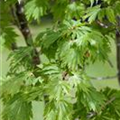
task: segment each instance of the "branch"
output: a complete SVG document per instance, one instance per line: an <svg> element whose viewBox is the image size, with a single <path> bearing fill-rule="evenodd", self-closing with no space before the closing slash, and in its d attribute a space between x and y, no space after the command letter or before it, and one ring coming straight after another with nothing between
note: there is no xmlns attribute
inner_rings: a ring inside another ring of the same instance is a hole
<svg viewBox="0 0 120 120"><path fill-rule="evenodd" d="M116 98L117 97L113 97L105 103L105 107L106 106L113 102Z"/></svg>
<svg viewBox="0 0 120 120"><path fill-rule="evenodd" d="M107 61L111 68L114 68L114 66L110 60L108 59Z"/></svg>
<svg viewBox="0 0 120 120"><path fill-rule="evenodd" d="M107 28L111 27L107 25L98 20L97 21L96 20L97 24L104 28Z"/></svg>
<svg viewBox="0 0 120 120"><path fill-rule="evenodd" d="M14 6L10 6L12 17L13 15L12 19L13 17L13 25L14 23L17 27L18 25L18 21L15 13L15 9ZM11 44L11 48L13 51L17 49L18 47L16 43L17 42L15 42Z"/></svg>
<svg viewBox="0 0 120 120"><path fill-rule="evenodd" d="M109 30L104 34L106 34L110 32L112 32L116 30L116 27L115 26L111 24L112 25L108 25L98 20L96 20L96 23L100 26L104 28ZM114 27L112 29L108 29L108 28L112 27Z"/></svg>
<svg viewBox="0 0 120 120"><path fill-rule="evenodd" d="M23 2L21 1L22 2L17 2L15 6L16 8L16 14L19 24L19 28L24 38L27 45L28 46L32 46L34 48L32 52L32 54L31 52L32 57L33 61L32 59L34 67L36 68L39 63L40 65L40 61L39 54L35 47L34 47L33 40L28 24L28 22L25 15L23 6L24 6Z"/></svg>
<svg viewBox="0 0 120 120"><path fill-rule="evenodd" d="M111 98L107 101L106 102L104 105L104 106L101 107L101 110L104 110L106 106L113 102L113 101L117 98L113 97ZM92 118L98 114L94 111L92 111L88 113L87 118L90 118L88 119Z"/></svg>
<svg viewBox="0 0 120 120"><path fill-rule="evenodd" d="M117 58L116 61L117 59L117 63L118 75L118 81L120 85L120 16L117 16L117 21L118 27L116 31L116 52L117 56L116 54Z"/></svg>
<svg viewBox="0 0 120 120"><path fill-rule="evenodd" d="M118 75L114 75L116 76L112 76L100 77L92 77L90 76L91 79L96 80L105 80L114 79L118 77Z"/></svg>

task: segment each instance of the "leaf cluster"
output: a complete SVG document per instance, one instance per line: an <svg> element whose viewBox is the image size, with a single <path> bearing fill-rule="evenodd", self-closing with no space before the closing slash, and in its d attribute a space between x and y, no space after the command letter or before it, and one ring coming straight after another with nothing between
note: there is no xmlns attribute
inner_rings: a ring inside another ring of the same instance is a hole
<svg viewBox="0 0 120 120"><path fill-rule="evenodd" d="M32 111L32 101L45 101L44 116L43 114L45 120L114 120L119 120L120 116L120 91L109 88L103 88L102 90L98 90L92 85L91 80L85 72L85 68L90 64L94 63L95 61L100 60L104 62L108 61L108 55L111 50L111 42L115 37L115 30L118 29L116 17L120 14L120 0L100 0L102 1L96 0L47 0L25 0L25 15L29 23L34 20L39 21L41 17L52 14L54 22L53 26L39 33L35 39L31 46L21 46L11 52L8 58L10 62L9 72L8 73L0 85L1 90L0 97L3 103L2 120L29 120L33 118ZM12 44L15 43L17 35L15 31L11 25L12 21L10 11L11 6L15 6L16 2L21 2L21 0L0 0L0 7L2 8L0 21L1 28L1 32L0 41L10 50ZM34 49L39 50L37 57L40 57L41 63L36 65L34 68L33 63L33 57L35 57ZM5 12L3 15L3 11Z"/></svg>

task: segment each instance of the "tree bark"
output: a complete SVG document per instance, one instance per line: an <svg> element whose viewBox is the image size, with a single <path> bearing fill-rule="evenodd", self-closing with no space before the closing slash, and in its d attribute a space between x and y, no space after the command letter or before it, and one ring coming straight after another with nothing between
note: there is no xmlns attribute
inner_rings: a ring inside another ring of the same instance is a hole
<svg viewBox="0 0 120 120"><path fill-rule="evenodd" d="M118 26L116 27L118 27L116 31L116 53L117 59L117 63L118 77L118 81L120 85L120 16L117 16L117 22Z"/></svg>
<svg viewBox="0 0 120 120"><path fill-rule="evenodd" d="M29 46L33 47L33 52L31 53L32 57L32 61L35 68L36 66L36 65L40 64L40 61L39 54L35 47L34 47L33 40L28 24L28 22L25 15L24 10L23 4L22 0L19 4L18 1L15 6L16 8L16 16L18 20L19 24L19 28L24 38L27 45L28 46Z"/></svg>

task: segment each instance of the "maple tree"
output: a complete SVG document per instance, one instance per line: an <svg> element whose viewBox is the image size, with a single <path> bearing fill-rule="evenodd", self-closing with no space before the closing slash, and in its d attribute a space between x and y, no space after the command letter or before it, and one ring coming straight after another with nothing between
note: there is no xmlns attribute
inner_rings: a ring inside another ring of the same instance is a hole
<svg viewBox="0 0 120 120"><path fill-rule="evenodd" d="M88 65L94 63L97 59L104 62L109 60L108 54L111 52L111 41L116 40L117 56L118 80L120 81L120 0L49 0L0 0L0 30L1 32L0 41L2 41L2 45L9 49L11 52L8 58L10 65L9 71L5 78L2 81L2 89L0 94L0 98L2 99L3 103L2 120L28 120L32 119L32 101L44 101L45 106L43 115L45 120L115 120L120 120L120 91L110 88L104 88L98 91L92 84L90 78L85 71L85 69ZM41 17L49 14L53 15L54 22L53 26L39 33L35 39L33 39L29 26L30 23L34 20L39 22ZM16 38L18 35L14 29L13 23L16 25L22 34L26 43L26 46L19 46L16 42ZM47 60L42 63L41 58L43 54Z"/></svg>

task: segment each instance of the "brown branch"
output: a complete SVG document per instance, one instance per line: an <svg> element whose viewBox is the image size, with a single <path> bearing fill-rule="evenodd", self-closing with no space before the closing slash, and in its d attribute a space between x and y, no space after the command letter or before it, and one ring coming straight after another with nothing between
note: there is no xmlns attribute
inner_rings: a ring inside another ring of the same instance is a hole
<svg viewBox="0 0 120 120"><path fill-rule="evenodd" d="M105 29L107 29L107 32L103 33L105 34L109 34L107 33L112 32L116 30L116 27L115 26L111 24L112 25L108 25L98 20L96 20L96 22L97 24ZM110 28L111 27L113 28ZM108 28L109 28L109 29L108 30Z"/></svg>
<svg viewBox="0 0 120 120"><path fill-rule="evenodd" d="M15 12L15 8L12 4L10 7L11 12L10 10L12 16L12 20L13 24L14 24L18 27L19 26L17 18ZM18 49L18 47L16 43L17 42L13 42L12 44L11 42L11 50L13 51L17 49Z"/></svg>
<svg viewBox="0 0 120 120"><path fill-rule="evenodd" d="M115 60L117 60L117 64L118 74L118 81L120 85L120 16L117 16L117 20L118 28L116 31L116 52L117 56L116 54L117 59Z"/></svg>
<svg viewBox="0 0 120 120"><path fill-rule="evenodd" d="M98 20L95 22L102 27L104 28L108 28L111 27L107 25Z"/></svg>
<svg viewBox="0 0 120 120"><path fill-rule="evenodd" d="M17 2L15 6L16 10L16 14L19 24L19 28L24 38L27 45L28 46L30 46L34 48L32 52L31 55L32 55L32 59L34 67L36 67L39 63L40 65L40 61L39 54L35 47L34 47L33 40L28 24L28 22L25 15L24 10L24 6L23 8L24 5L22 1L19 3Z"/></svg>
<svg viewBox="0 0 120 120"><path fill-rule="evenodd" d="M106 101L106 102L101 108L101 110L104 110L106 106L110 104L117 99L115 98L117 97L111 97L110 99Z"/></svg>
<svg viewBox="0 0 120 120"><path fill-rule="evenodd" d="M117 56L116 54L117 58L117 62L118 76L118 80L120 85L120 31L117 31L116 34L116 48L117 52L116 50Z"/></svg>
<svg viewBox="0 0 120 120"><path fill-rule="evenodd" d="M117 98L113 97L105 103L105 107L106 106L113 102L113 101Z"/></svg>

